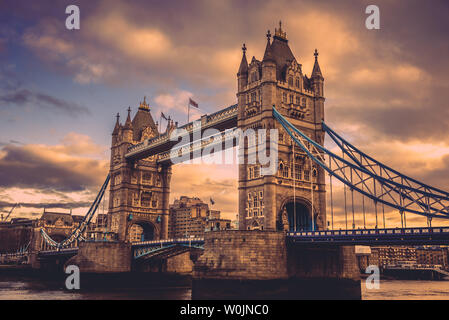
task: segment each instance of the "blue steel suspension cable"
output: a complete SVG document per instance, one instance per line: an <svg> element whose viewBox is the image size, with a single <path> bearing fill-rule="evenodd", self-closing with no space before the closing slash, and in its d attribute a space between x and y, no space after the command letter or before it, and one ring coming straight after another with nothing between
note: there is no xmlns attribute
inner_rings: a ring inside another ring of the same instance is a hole
<svg viewBox="0 0 449 320"><path fill-rule="evenodd" d="M285 119L273 106L273 115L281 124L286 130L291 137L307 154L310 157L319 165L329 173L335 176L339 180L350 187L355 189L358 192L375 201L375 198L371 194L353 185L344 178L332 171L326 166L321 159L311 153L294 135L291 130L307 141L310 144L315 147L318 151L326 154L334 159L339 161L346 165L366 174L371 177L377 179L380 183L391 184L395 184L399 185L397 182L391 181L373 174L365 168L353 164L330 151L309 138ZM403 207L395 203L389 202L383 198L377 199L377 200L389 206L397 209L424 216L429 216L449 219L449 213L440 211L430 214L407 207ZM409 188L408 186L404 186L404 188ZM424 192L419 190L417 191L422 193ZM449 200L449 198L444 198L445 200Z"/></svg>

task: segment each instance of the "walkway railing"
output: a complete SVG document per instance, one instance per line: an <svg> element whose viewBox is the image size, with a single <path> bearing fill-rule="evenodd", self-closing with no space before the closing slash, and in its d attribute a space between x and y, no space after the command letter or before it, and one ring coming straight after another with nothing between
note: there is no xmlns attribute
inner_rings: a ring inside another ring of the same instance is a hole
<svg viewBox="0 0 449 320"><path fill-rule="evenodd" d="M301 242L304 243L316 242L325 243L344 243L374 245L385 244L397 245L398 243L411 244L415 243L424 244L449 244L449 227L428 227L406 228L367 229L341 230L308 231L292 232L287 232L287 238L297 243Z"/></svg>
<svg viewBox="0 0 449 320"><path fill-rule="evenodd" d="M201 125L201 129L211 128L222 122L229 121L229 120L237 117L237 112L238 108L237 104L235 104L209 115L203 116L200 121L196 121L188 123L175 129L176 130L187 130L183 135L178 136L182 138L183 136L192 134L193 131L198 129ZM128 158L135 156L141 152L152 149L170 142L170 134L165 133L156 137L144 140L144 141L129 147L127 154L124 156Z"/></svg>

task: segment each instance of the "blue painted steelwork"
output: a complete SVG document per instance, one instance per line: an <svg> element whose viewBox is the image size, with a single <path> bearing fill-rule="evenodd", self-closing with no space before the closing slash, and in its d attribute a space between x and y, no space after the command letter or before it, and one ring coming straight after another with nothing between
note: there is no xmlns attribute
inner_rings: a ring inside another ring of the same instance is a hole
<svg viewBox="0 0 449 320"><path fill-rule="evenodd" d="M390 189L404 198L419 205L424 210L428 212L439 212L442 210L447 210L449 203L442 203L449 198L449 193L440 189L428 185L407 176L389 167L364 153L344 139L323 122L322 123L323 129L346 155L360 166L368 170L380 180L390 185ZM434 198L432 202L429 201L426 203L422 201ZM424 195L428 199L423 199Z"/></svg>
<svg viewBox="0 0 449 320"><path fill-rule="evenodd" d="M203 249L204 242L204 238L178 238L176 239L158 240L148 241L144 241L133 243L132 246L134 253L133 255L134 259L139 259L155 254L163 253L169 249L182 248Z"/></svg>
<svg viewBox="0 0 449 320"><path fill-rule="evenodd" d="M409 245L418 244L449 244L449 227L423 227L421 228L398 228L376 229L335 230L299 232L291 232L287 233L287 241L297 244L324 244L322 243L341 245L346 244L357 245L392 245L405 244Z"/></svg>
<svg viewBox="0 0 449 320"><path fill-rule="evenodd" d="M440 218L449 219L449 194L445 193L435 193L437 189L430 189L432 192L425 191L414 188L409 185L399 183L393 179L384 177L367 169L368 165L361 165L359 161L352 162L337 155L319 144L296 128L281 115L273 105L273 114L295 143L316 163L331 175L339 180L353 190L373 200L375 204L381 203L391 207L397 209L401 212L408 212L432 218ZM332 169L327 164L326 155L329 159L328 163L335 163L337 169ZM412 197L412 193L418 193L420 197L416 198ZM375 191L380 187L382 192L379 194ZM348 176L346 173L348 169L352 175ZM440 206L437 211L435 207L436 203ZM411 179L403 175L402 179L410 179ZM367 184L371 181L372 185Z"/></svg>
<svg viewBox="0 0 449 320"><path fill-rule="evenodd" d="M52 247L58 248L62 248L67 247L77 240L81 239L82 234L90 223L103 197L108 185L110 179L110 175L108 174L105 181L91 206L78 227L74 230L72 232L69 237L60 243L55 241L47 234L42 227L40 231L46 243Z"/></svg>

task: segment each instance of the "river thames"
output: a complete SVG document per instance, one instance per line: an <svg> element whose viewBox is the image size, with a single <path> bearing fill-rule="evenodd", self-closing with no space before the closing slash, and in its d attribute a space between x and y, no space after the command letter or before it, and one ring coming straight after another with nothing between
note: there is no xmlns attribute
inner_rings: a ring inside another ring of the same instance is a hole
<svg viewBox="0 0 449 320"><path fill-rule="evenodd" d="M142 288L133 288L123 287L115 289L108 288L85 291L82 290L74 292L65 290L61 281L44 281L26 277L14 276L0 276L0 300L104 300L126 300L130 299L159 300L191 300L191 288L183 286L182 287L170 286L171 287L158 286ZM381 280L379 289L366 290L364 280L361 280L362 300L449 300L449 281L424 281L402 280Z"/></svg>

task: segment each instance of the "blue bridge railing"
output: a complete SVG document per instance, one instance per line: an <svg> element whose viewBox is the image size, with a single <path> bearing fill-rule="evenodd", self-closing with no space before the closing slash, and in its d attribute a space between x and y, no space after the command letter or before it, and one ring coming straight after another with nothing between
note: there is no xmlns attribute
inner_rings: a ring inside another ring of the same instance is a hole
<svg viewBox="0 0 449 320"><path fill-rule="evenodd" d="M449 244L449 226L443 227L428 227L406 228L365 229L337 230L310 231L296 232L287 232L287 238L294 243L314 243L357 244L374 245L423 244Z"/></svg>

